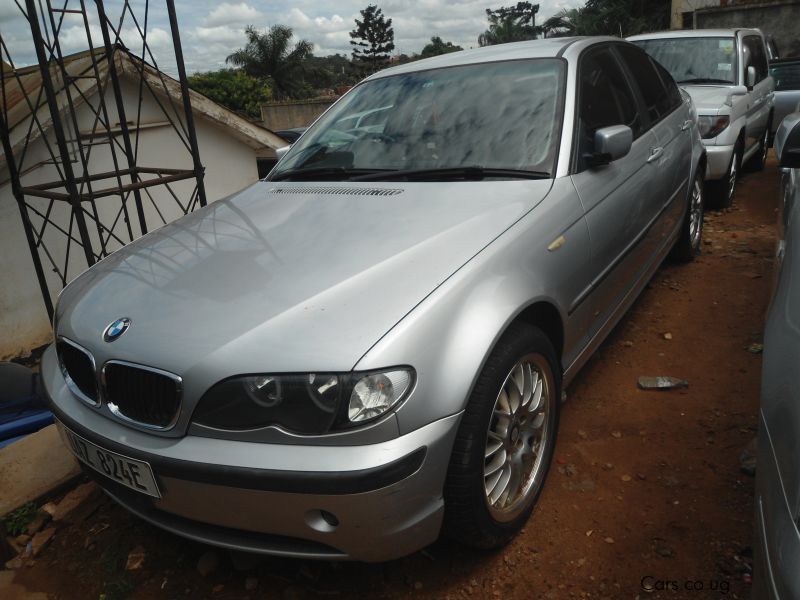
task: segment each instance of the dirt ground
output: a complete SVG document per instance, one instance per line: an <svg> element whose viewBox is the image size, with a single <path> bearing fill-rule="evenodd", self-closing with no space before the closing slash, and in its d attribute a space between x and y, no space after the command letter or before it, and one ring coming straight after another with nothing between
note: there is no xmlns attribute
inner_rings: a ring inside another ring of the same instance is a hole
<svg viewBox="0 0 800 600"><path fill-rule="evenodd" d="M45 592L52 598L165 598L188 597L229 598L469 598L748 598L754 479L740 471L739 455L756 434L761 356L746 349L760 340L772 275L778 180L774 157L763 173L744 175L732 210L707 214L702 257L689 264L665 264L629 313L567 391L554 464L541 499L523 533L501 552L478 553L444 540L407 558L380 565L302 561L236 556L175 537L138 520L108 500L102 500L97 511L81 523L60 527L51 545L32 564L15 571L14 583L27 592ZM640 391L635 384L639 375L672 375L689 381L689 389L663 392ZM126 572L126 556L139 545L146 553L143 568ZM198 573L198 559L211 550L220 562L206 577Z"/></svg>

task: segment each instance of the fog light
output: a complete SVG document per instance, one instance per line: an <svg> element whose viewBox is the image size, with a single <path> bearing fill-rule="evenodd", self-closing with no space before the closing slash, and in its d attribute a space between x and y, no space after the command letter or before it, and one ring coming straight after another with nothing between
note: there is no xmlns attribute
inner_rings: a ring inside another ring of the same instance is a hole
<svg viewBox="0 0 800 600"><path fill-rule="evenodd" d="M315 509L305 512L305 520L308 526L317 531L324 533L329 533L335 531L338 527L340 523L338 518L333 514L327 511L320 509Z"/></svg>

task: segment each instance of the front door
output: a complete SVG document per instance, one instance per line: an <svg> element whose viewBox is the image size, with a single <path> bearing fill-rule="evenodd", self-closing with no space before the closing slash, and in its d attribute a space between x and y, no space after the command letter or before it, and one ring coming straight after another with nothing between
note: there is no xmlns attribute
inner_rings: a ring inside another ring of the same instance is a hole
<svg viewBox="0 0 800 600"><path fill-rule="evenodd" d="M743 35L741 42L743 53L741 80L746 84L747 68L753 66L756 72L756 82L753 89L749 91L747 104L745 152L753 151L763 138L768 125L773 87L773 81L769 73L767 57L763 39L757 35Z"/></svg>
<svg viewBox="0 0 800 600"><path fill-rule="evenodd" d="M649 158L658 141L652 131L647 130L648 121L610 45L591 49L581 57L578 67L578 108L572 181L582 201L589 230L592 258L592 281L579 297L578 302L591 302L595 319L591 327L593 336L610 317L631 289L649 257L641 243L650 222L664 201L653 182L658 176L658 169ZM586 158L594 152L594 133L600 128L620 124L630 126L634 135L633 147L628 155L604 166L592 166Z"/></svg>

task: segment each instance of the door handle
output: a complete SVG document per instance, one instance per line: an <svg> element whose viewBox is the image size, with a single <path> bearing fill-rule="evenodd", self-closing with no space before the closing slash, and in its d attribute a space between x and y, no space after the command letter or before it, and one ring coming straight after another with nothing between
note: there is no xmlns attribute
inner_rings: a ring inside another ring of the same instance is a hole
<svg viewBox="0 0 800 600"><path fill-rule="evenodd" d="M680 129L681 131L685 131L689 129L690 128L692 124L692 120L685 120Z"/></svg>
<svg viewBox="0 0 800 600"><path fill-rule="evenodd" d="M663 147L655 147L650 149L650 154L647 160L648 164L660 158L663 153Z"/></svg>

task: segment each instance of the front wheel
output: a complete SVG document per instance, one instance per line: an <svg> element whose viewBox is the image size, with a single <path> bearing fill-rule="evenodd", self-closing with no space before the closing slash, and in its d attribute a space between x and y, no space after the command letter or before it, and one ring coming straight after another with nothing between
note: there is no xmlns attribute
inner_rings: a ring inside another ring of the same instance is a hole
<svg viewBox="0 0 800 600"><path fill-rule="evenodd" d="M551 342L540 329L526 324L520 324L502 336L479 377L463 415L454 446L444 490L445 508L445 533L466 545L486 549L503 546L525 525L542 489L554 451L557 431L561 378L555 351Z"/></svg>
<svg viewBox="0 0 800 600"><path fill-rule="evenodd" d="M741 144L737 142L726 174L720 181L711 181L707 183L707 190L710 203L713 207L718 209L730 207L735 193L741 162Z"/></svg>
<svg viewBox="0 0 800 600"><path fill-rule="evenodd" d="M704 182L704 169L698 169L690 190L687 210L680 235L670 255L673 259L681 261L690 261L700 252L700 248L703 228L704 208L703 186Z"/></svg>
<svg viewBox="0 0 800 600"><path fill-rule="evenodd" d="M750 161L748 167L753 171L762 171L766 164L769 148L769 139L771 124L768 123L767 127L759 144L759 148L757 152Z"/></svg>

